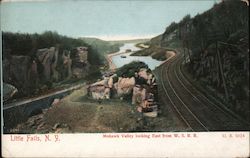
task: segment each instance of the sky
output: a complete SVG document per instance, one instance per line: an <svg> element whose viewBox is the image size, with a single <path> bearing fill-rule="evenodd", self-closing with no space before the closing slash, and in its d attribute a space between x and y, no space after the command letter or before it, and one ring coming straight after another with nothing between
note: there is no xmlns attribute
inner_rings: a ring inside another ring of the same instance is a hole
<svg viewBox="0 0 250 158"><path fill-rule="evenodd" d="M1 28L3 31L27 33L41 33L48 30L57 32L60 34L72 37L98 37L107 40L141 38L149 38L163 33L166 27L174 21L177 22L181 20L187 14L194 16L211 8L217 0L156 0L152 1L148 0L86 0L41 0L35 1L27 0L23 1L19 0L5 0L1 5Z"/></svg>

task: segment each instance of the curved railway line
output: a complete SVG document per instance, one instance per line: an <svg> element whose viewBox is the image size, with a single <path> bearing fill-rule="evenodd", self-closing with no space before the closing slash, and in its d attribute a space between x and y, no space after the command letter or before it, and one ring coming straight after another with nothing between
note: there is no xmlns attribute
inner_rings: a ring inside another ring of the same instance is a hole
<svg viewBox="0 0 250 158"><path fill-rule="evenodd" d="M221 103L211 101L210 99L194 87L191 82L187 80L181 70L181 65L183 60L182 55L178 53L166 62L160 67L158 69L159 82L162 87L166 97L163 98L167 103L171 105L183 122L193 131L222 131L226 130L233 131L242 131L249 130L250 128L249 124L225 108L222 108Z"/></svg>

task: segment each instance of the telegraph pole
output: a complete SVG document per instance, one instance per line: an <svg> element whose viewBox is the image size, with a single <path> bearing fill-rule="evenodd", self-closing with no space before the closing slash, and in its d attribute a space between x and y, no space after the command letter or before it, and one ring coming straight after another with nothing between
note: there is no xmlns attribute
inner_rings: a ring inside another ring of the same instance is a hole
<svg viewBox="0 0 250 158"><path fill-rule="evenodd" d="M186 64L186 57L185 52L185 48L183 48L184 52L183 50L184 56L184 64Z"/></svg>
<svg viewBox="0 0 250 158"><path fill-rule="evenodd" d="M185 44L184 37L182 40L182 46L184 57L184 62L186 65L186 56L185 53L186 55L185 51L186 53Z"/></svg>
<svg viewBox="0 0 250 158"><path fill-rule="evenodd" d="M225 93L226 97L226 101L228 102L229 100L229 96L227 86L225 81L225 77L223 71L222 63L221 62L220 51L218 50L218 46L219 42L217 40L216 42L216 51L218 58L219 67L222 80Z"/></svg>

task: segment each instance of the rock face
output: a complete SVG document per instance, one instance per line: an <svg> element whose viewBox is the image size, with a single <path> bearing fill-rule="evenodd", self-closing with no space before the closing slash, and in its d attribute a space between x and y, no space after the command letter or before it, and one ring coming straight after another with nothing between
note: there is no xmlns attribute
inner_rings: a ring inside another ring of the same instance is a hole
<svg viewBox="0 0 250 158"><path fill-rule="evenodd" d="M80 78L86 76L88 73L89 68L87 47L77 47L75 54L72 55L70 51L66 50L63 51L62 55L59 56L59 49L56 47L51 47L49 48L45 48L37 50L34 57L26 56L13 56L9 55L3 59L3 80L4 82L12 85L18 89L18 93L22 96L26 96L32 94L40 89L46 89L50 86L52 82L57 82L64 79L70 79L71 77L75 77ZM63 62L58 62L58 58Z"/></svg>
<svg viewBox="0 0 250 158"><path fill-rule="evenodd" d="M146 98L146 89L139 85L136 85L133 89L132 104L142 104L143 102Z"/></svg>
<svg viewBox="0 0 250 158"><path fill-rule="evenodd" d="M59 74L56 69L58 58L58 49L54 48L56 47L52 47L50 48L38 49L36 54L38 59L42 64L44 69L43 70L43 74L45 78L47 81L51 79L51 78L56 81L58 80Z"/></svg>
<svg viewBox="0 0 250 158"><path fill-rule="evenodd" d="M71 55L72 63L72 75L77 78L85 77L87 75L86 71L87 72L89 68L89 64L87 58L88 60L88 48L86 47L77 47L73 52Z"/></svg>
<svg viewBox="0 0 250 158"><path fill-rule="evenodd" d="M78 47L76 48L77 50L77 57L79 58L75 58L76 62L85 63L89 62L87 61L88 57L88 48L86 47Z"/></svg>
<svg viewBox="0 0 250 158"><path fill-rule="evenodd" d="M90 84L89 90L88 90L91 95L93 99L110 99L111 95L110 92L111 94L111 90L113 87L113 77L105 77L104 80L97 82L91 85Z"/></svg>
<svg viewBox="0 0 250 158"><path fill-rule="evenodd" d="M62 75L66 77L67 75L67 78L71 78L72 74L72 67L71 69L72 63L72 59L70 57L70 51L64 51L62 56L63 64L64 69L66 69L66 73Z"/></svg>
<svg viewBox="0 0 250 158"><path fill-rule="evenodd" d="M155 78L153 74L151 73L146 72L149 71L147 69L143 68L144 69L140 69L140 71L138 73L138 77L140 77L146 80L147 84L150 84L148 85L155 83Z"/></svg>
<svg viewBox="0 0 250 158"><path fill-rule="evenodd" d="M157 95L158 97L158 91L156 81L150 69L146 69L142 68L144 69L138 69L135 73L133 77L124 77L127 75L123 73L122 77L114 78L113 80L113 77L117 77L117 74L114 74L110 77L106 77L111 75L105 74L104 79L89 86L88 91L88 92L93 99L107 99L119 97L121 99L126 99L132 100L132 105L133 105L137 108L138 112L142 112L144 116L151 117L157 117L158 113L158 100Z"/></svg>
<svg viewBox="0 0 250 158"><path fill-rule="evenodd" d="M118 98L119 97L123 95L130 94L132 92L133 88L135 85L135 78L133 77L129 78L125 78L119 77L118 82L114 84L115 89L117 93Z"/></svg>

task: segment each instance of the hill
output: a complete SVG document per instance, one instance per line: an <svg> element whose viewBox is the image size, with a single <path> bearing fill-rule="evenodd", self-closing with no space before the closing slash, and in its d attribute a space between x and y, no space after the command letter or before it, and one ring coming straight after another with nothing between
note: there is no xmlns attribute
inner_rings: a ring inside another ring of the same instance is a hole
<svg viewBox="0 0 250 158"><path fill-rule="evenodd" d="M216 4L209 10L192 18L188 15L183 18L180 22L176 23L174 22L166 28L164 33L150 40L151 47L156 46L178 49L177 50L184 54L188 62L185 66L185 70L189 74L207 90L213 91L217 96L221 100L232 110L244 117L248 119L250 115L249 104L249 14L249 8L245 2L232 0L225 0L217 4Z"/></svg>
<svg viewBox="0 0 250 158"><path fill-rule="evenodd" d="M95 38L84 37L79 39L83 40L86 43L90 45L91 45L92 49L94 49L98 54L99 55L102 62L105 62L105 55L109 53L113 53L119 51L119 47L123 45L123 43L122 42L118 43L114 43L112 42L106 41L96 38Z"/></svg>

